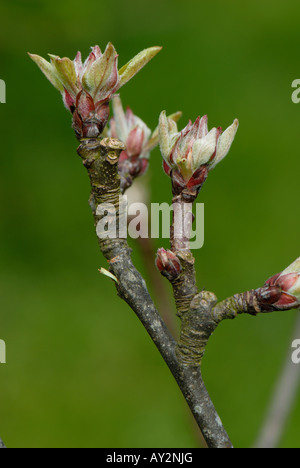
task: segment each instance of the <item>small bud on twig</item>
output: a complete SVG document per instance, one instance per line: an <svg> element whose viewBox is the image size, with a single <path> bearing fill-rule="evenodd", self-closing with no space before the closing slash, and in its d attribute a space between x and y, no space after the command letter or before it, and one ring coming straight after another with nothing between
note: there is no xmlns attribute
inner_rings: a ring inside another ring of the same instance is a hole
<svg viewBox="0 0 300 468"><path fill-rule="evenodd" d="M37 55L28 54L38 66L55 88L61 92L65 106L73 115L73 125L77 138L97 138L102 132L108 120L109 114L109 108L108 104L113 95L126 83L161 50L161 47L154 47L146 49L132 59L118 71L118 55L113 45L109 42L103 54L98 46L92 47L92 51L83 64L81 52L78 52L74 60L49 54L50 62Z"/></svg>
<svg viewBox="0 0 300 468"><path fill-rule="evenodd" d="M127 107L126 112L123 109L120 97L117 95L112 99L113 107L113 116L109 123L109 128L107 134L112 137L117 138L126 145L126 149L121 154L119 162L119 172L123 177L123 188L128 188L124 185L130 186L133 179L144 174L147 169L149 164L150 152L158 145L159 141L158 128L152 133L146 124ZM181 111L169 116L172 120L177 121L181 116Z"/></svg>
<svg viewBox="0 0 300 468"><path fill-rule="evenodd" d="M161 274L166 277L170 281L174 281L180 274L182 270L180 261L176 255L172 252L168 250L162 248L158 250L156 260L156 265Z"/></svg>
<svg viewBox="0 0 300 468"><path fill-rule="evenodd" d="M207 120L207 116L197 118L194 124L190 121L186 127L179 133L177 129L177 125L166 117L165 110L160 114L159 125L160 147L164 161L163 165L165 173L172 178L173 191L175 195L182 193L186 188L198 193L206 179L209 171L213 169L228 153L238 128L239 124L237 118L233 123L223 134L221 126L208 131Z"/></svg>
<svg viewBox="0 0 300 468"><path fill-rule="evenodd" d="M282 272L272 277L266 282L261 295L262 302L270 305L279 310L283 310L295 308L300 308L300 257Z"/></svg>

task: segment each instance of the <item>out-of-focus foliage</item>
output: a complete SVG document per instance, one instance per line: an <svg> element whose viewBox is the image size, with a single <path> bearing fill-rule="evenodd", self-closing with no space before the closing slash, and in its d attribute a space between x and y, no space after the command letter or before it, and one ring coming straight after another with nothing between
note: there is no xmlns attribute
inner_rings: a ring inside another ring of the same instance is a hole
<svg viewBox="0 0 300 468"><path fill-rule="evenodd" d="M230 154L209 176L198 201L205 202L205 245L196 255L199 286L214 290L220 299L241 291L260 286L265 279L281 270L299 256L299 141L300 107L291 102L292 81L300 77L299 30L299 4L291 0L283 2L260 2L174 0L143 2L69 0L58 3L47 1L1 0L0 76L7 84L7 104L0 104L1 140L0 201L0 338L7 342L7 364L0 367L0 433L9 447L192 447L198 444L185 404L167 368L131 310L117 298L112 282L98 273L97 268L105 265L98 248L88 203L89 182L76 152L77 143L70 127L70 116L62 107L59 96L26 55L27 51L44 56L48 53L74 57L78 49L88 54L90 46L98 44L103 48L111 40L118 51L120 67L144 47L163 45L163 51L122 90L122 100L153 129L157 126L160 110L183 110L179 128L198 115L208 114L210 127L221 124L226 128L236 116L240 121L240 128ZM256 317L244 317L221 325L209 343L203 371L208 388L236 447L246 447L252 444L259 429L274 382L291 344L295 311ZM148 177L154 202L170 201L170 182L161 169L161 158L158 148L153 153ZM300 447L299 421L300 404L298 400L281 444L285 447ZM135 254L136 263L145 272L142 260ZM168 247L164 239L156 245Z"/></svg>

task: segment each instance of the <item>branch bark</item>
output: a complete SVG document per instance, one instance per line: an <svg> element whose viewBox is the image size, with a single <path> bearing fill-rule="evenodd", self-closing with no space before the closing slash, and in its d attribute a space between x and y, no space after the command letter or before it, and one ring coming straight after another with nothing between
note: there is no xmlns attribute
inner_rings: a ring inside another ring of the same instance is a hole
<svg viewBox="0 0 300 468"><path fill-rule="evenodd" d="M173 203L174 213L171 229L171 250L181 265L181 271L175 268L171 269L173 273L169 275L163 262L159 265L161 273L168 278L173 287L178 316L181 320L181 329L180 338L176 346L176 355L180 364L186 367L195 369L194 377L203 383L201 376L201 364L209 338L222 320L235 318L240 314L248 314L253 315L292 308L291 306L276 306L276 297L282 291L272 288L267 284L261 288L236 295L218 303L215 295L207 291L198 292L196 281L196 274L194 266L194 258L190 250L190 235L193 219L191 206L196 196L187 189L179 194L174 193ZM215 434L225 433L221 421L211 420L205 422L205 427L210 427ZM207 406L211 403L208 393L207 395ZM219 427L214 426L217 421ZM199 424L203 426L203 420Z"/></svg>
<svg viewBox="0 0 300 468"><path fill-rule="evenodd" d="M174 292L178 315L181 319L181 329L180 338L177 343L173 338L151 299L144 280L133 264L131 258L131 251L126 241L118 230L116 237L105 236L105 232L98 232L99 244L102 252L109 264L109 269L117 281L116 285L118 294L133 310L145 328L173 375L202 433L209 448L231 448L232 444L225 430L204 384L201 372L201 363L208 340L221 321L225 319L232 319L243 313L254 315L277 310L269 302L268 292L266 287L236 295L217 304L217 298L213 293L206 291L198 292L193 256L188 247L188 232L182 230L182 236L174 237L175 228L174 221L171 230L171 249L180 261L182 269L179 275L171 280ZM115 217L119 222L123 211L118 168L119 155L125 146L119 141L111 138L101 139L83 139L78 151L88 172L92 186L90 205L94 216L95 226L103 219L103 213L98 213L97 206L106 205L109 219ZM173 200L188 216L187 222L183 218L183 225L191 227L191 211L184 211L185 197L177 194Z"/></svg>
<svg viewBox="0 0 300 468"><path fill-rule="evenodd" d="M4 443L0 437L0 450L2 448L6 448L5 444Z"/></svg>
<svg viewBox="0 0 300 468"><path fill-rule="evenodd" d="M131 307L147 331L173 375L194 416L207 443L209 448L231 448L232 444L224 428L205 387L199 366L193 362L185 363L179 359L176 351L177 345L155 307L147 289L145 282L133 264L131 258L131 252L125 239L118 238L105 238L100 236L99 243L102 253L109 263L109 270L118 280L116 285L119 296ZM98 204L109 203L115 207L115 212L120 216L120 179L117 166L118 156L125 146L117 140L107 138L103 140L88 139L82 140L77 152L81 157L90 177L92 188L90 203L94 216L96 226L102 218L97 213Z"/></svg>
<svg viewBox="0 0 300 468"><path fill-rule="evenodd" d="M182 271L180 275L175 280L171 281L177 310L177 314L180 318L189 310L191 301L197 293L198 289L196 283L195 260L189 248L190 242L190 233L192 225L192 220L191 203L187 204L184 199L182 194L174 196L172 202L174 209L172 225L171 226L170 233L171 251L177 256L181 263Z"/></svg>

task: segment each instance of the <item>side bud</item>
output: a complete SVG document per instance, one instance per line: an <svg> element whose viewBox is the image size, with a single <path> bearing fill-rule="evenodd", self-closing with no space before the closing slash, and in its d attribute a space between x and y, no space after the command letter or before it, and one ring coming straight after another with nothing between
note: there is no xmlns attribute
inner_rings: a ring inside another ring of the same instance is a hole
<svg viewBox="0 0 300 468"><path fill-rule="evenodd" d="M153 133L144 122L139 117L135 115L129 107L124 111L120 97L116 94L112 100L113 108L113 116L110 120L107 134L113 138L117 138L125 144L126 148L122 153L119 162L119 173L121 176L121 185L123 191L132 185L133 180L138 177L143 175L147 170L149 163L150 153L159 143L158 127ZM169 116L170 121L174 123L180 118L182 112L177 112Z"/></svg>
<svg viewBox="0 0 300 468"><path fill-rule="evenodd" d="M300 258L299 258L282 272L274 276L267 280L264 287L261 291L261 302L270 306L276 310L287 310L300 307Z"/></svg>
<svg viewBox="0 0 300 468"><path fill-rule="evenodd" d="M190 121L186 127L179 133L176 124L167 118L165 111L160 114L159 123L159 136L161 153L163 157L163 168L165 172L172 179L173 194L178 195L183 192L190 193L191 198L195 198L199 192L207 177L209 172L227 155L229 151L236 134L239 124L237 118L229 128L222 134L222 127L214 128L208 131L208 119L206 115L202 117L199 116L194 123Z"/></svg>
<svg viewBox="0 0 300 468"><path fill-rule="evenodd" d="M109 117L109 102L99 103L95 104L90 94L83 90L77 95L76 102L76 107L73 116L72 126L78 139L85 138L97 138L101 135Z"/></svg>
<svg viewBox="0 0 300 468"><path fill-rule="evenodd" d="M170 281L174 281L181 273L182 269L180 261L176 255L172 252L168 250L162 248L158 250L156 260L156 266L161 274L166 277Z"/></svg>

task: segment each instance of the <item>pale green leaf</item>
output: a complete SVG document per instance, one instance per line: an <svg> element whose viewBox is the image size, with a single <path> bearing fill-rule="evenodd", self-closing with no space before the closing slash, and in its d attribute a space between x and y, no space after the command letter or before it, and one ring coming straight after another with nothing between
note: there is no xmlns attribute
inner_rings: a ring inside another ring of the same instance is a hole
<svg viewBox="0 0 300 468"><path fill-rule="evenodd" d="M77 84L77 77L74 64L72 60L66 57L62 58L49 54L52 63L56 70L59 79L62 83L65 88L69 93L71 95L76 95L79 91Z"/></svg>
<svg viewBox="0 0 300 468"><path fill-rule="evenodd" d="M142 51L133 58L125 65L119 70L120 80L120 87L126 83L144 67L163 47L152 47Z"/></svg>
<svg viewBox="0 0 300 468"><path fill-rule="evenodd" d="M38 55L27 53L30 57L37 65L46 77L56 89L63 93L64 89L62 84L58 76L55 68L54 65Z"/></svg>
<svg viewBox="0 0 300 468"><path fill-rule="evenodd" d="M97 59L87 70L82 79L82 83L85 89L94 97L100 92L102 88L105 90L105 87L111 76L115 65L116 52L114 47L110 42L106 48L102 56ZM101 100L100 99L98 96L97 100Z"/></svg>

